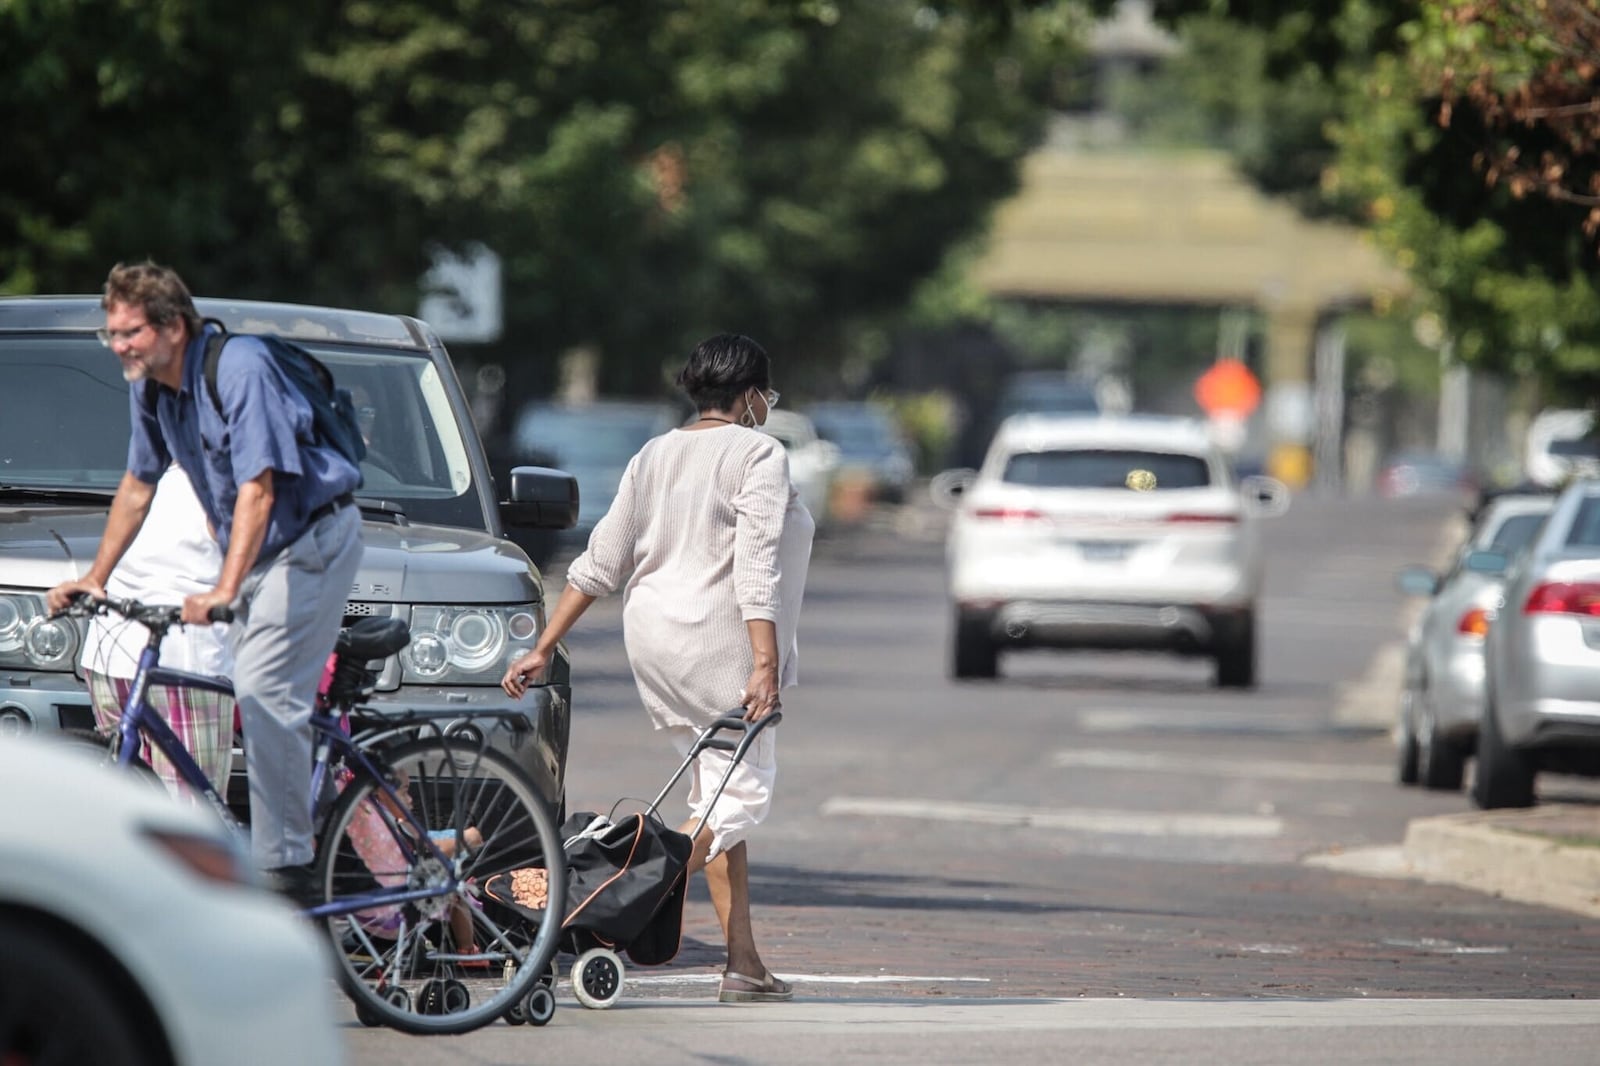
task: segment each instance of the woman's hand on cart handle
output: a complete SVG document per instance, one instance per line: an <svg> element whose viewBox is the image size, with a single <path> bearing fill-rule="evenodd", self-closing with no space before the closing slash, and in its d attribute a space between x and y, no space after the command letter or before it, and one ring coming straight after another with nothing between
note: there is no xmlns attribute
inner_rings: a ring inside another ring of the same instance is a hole
<svg viewBox="0 0 1600 1066"><path fill-rule="evenodd" d="M758 665L752 671L744 690L740 693L740 703L745 709L744 717L747 721L755 722L781 707L777 666Z"/></svg>

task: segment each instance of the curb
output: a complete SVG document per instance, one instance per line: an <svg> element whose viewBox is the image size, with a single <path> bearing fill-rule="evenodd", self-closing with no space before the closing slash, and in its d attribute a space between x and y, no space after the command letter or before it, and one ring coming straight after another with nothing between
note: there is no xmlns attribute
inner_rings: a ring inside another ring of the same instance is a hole
<svg viewBox="0 0 1600 1066"><path fill-rule="evenodd" d="M1600 811L1582 806L1552 805L1531 810L1465 813L1411 820L1403 846L1404 859L1414 875L1511 899L1600 918L1600 848L1569 845L1549 834L1572 829L1575 823L1588 831L1583 835L1600 836Z"/></svg>

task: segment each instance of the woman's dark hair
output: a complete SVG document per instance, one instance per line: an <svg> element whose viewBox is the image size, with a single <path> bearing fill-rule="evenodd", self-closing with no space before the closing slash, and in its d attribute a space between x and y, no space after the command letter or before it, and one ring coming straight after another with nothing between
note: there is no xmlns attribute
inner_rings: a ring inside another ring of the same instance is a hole
<svg viewBox="0 0 1600 1066"><path fill-rule="evenodd" d="M768 354L755 340L736 334L719 334L699 343L677 378L677 385L684 390L698 411L730 409L738 397L750 388L765 390L770 386L770 366Z"/></svg>
<svg viewBox="0 0 1600 1066"><path fill-rule="evenodd" d="M199 334L202 323L186 285L175 271L147 260L142 264L126 265L119 262L111 269L103 290L101 308L109 310L113 303L139 307L152 327L164 327L181 318L186 324L191 338Z"/></svg>

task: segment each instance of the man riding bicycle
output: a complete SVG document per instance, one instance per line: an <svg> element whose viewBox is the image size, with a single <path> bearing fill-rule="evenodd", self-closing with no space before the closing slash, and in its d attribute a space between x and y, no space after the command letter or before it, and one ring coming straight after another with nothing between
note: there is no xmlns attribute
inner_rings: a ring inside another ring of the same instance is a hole
<svg viewBox="0 0 1600 1066"><path fill-rule="evenodd" d="M213 606L233 606L234 685L245 738L254 860L283 892L302 900L312 891L313 835L307 799L312 765L310 715L322 667L334 644L361 555L361 519L351 494L361 485L361 471L335 448L315 438L311 406L283 373L260 338L230 335L215 374L220 409L209 400L203 366L206 341L217 327L202 322L186 286L174 271L149 262L110 270L102 299L107 321L100 338L119 357L130 388L131 433L127 469L117 490L96 558L82 579L62 583L47 593L50 607L59 611L78 593L103 596L105 582L145 521L158 479L172 460L188 474L225 556L215 588L184 598L183 621L204 625Z"/></svg>

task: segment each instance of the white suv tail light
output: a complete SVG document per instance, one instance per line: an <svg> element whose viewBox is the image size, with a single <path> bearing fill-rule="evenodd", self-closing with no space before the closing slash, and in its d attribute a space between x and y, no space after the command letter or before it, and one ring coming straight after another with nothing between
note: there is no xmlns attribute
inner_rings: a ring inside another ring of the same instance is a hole
<svg viewBox="0 0 1600 1066"><path fill-rule="evenodd" d="M980 520L1003 521L1037 521L1046 519L1047 515L1043 511L1033 508L999 507L983 507L972 510L972 517Z"/></svg>
<svg viewBox="0 0 1600 1066"><path fill-rule="evenodd" d="M1189 524L1235 524L1239 522L1239 515L1230 513L1199 513L1181 512L1169 515L1165 518L1168 523Z"/></svg>

